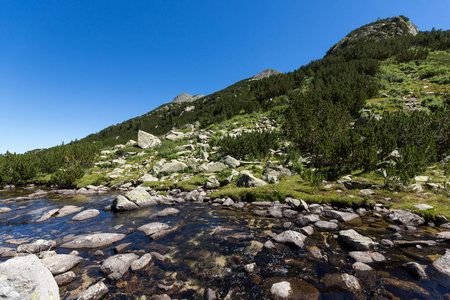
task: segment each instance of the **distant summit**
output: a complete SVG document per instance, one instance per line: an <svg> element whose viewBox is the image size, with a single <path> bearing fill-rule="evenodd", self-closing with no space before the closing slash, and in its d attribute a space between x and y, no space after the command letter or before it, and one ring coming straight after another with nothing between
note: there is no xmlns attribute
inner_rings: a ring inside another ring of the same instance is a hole
<svg viewBox="0 0 450 300"><path fill-rule="evenodd" d="M204 95L196 95L192 96L188 94L183 92L183 93L175 97L173 101L170 103L177 103L192 102L202 97L204 97Z"/></svg>
<svg viewBox="0 0 450 300"><path fill-rule="evenodd" d="M258 80L269 77L275 75L281 74L282 73L278 71L273 69L267 69L255 75L250 79L254 80Z"/></svg>
<svg viewBox="0 0 450 300"><path fill-rule="evenodd" d="M371 41L383 40L388 38L392 38L397 36L408 35L416 36L420 30L406 17L402 16L397 16L392 18L382 19L377 21L363 26L351 32L344 38L332 47L327 53L326 55L333 54L354 44L361 39L365 41Z"/></svg>

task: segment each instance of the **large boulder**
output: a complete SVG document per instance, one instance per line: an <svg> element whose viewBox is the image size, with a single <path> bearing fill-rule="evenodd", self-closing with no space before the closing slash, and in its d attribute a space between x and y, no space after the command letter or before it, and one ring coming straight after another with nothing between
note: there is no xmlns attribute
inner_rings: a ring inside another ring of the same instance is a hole
<svg viewBox="0 0 450 300"><path fill-rule="evenodd" d="M151 196L144 187L138 187L134 189L125 194L126 197L140 208L147 207L152 205L156 205L157 203L155 200L151 199Z"/></svg>
<svg viewBox="0 0 450 300"><path fill-rule="evenodd" d="M118 195L113 201L112 206L112 210L115 211L125 211L136 210L140 208L140 207L133 202L129 200L129 199L122 195Z"/></svg>
<svg viewBox="0 0 450 300"><path fill-rule="evenodd" d="M92 234L78 237L71 241L61 245L61 248L78 249L91 249L104 247L109 246L125 238L126 236L125 234L111 233L99 233L95 234Z"/></svg>
<svg viewBox="0 0 450 300"><path fill-rule="evenodd" d="M237 186L242 187L255 187L267 185L267 183L266 182L262 180L257 178L248 171L246 170L242 171L241 170L240 175L241 175L237 183Z"/></svg>
<svg viewBox="0 0 450 300"><path fill-rule="evenodd" d="M450 250L447 249L445 255L442 256L433 262L433 266L439 271L444 274L448 276L450 276Z"/></svg>
<svg viewBox="0 0 450 300"><path fill-rule="evenodd" d="M221 162L215 162L210 165L208 165L206 170L207 172L211 172L215 173L223 171L223 170L228 168L228 166Z"/></svg>
<svg viewBox="0 0 450 300"><path fill-rule="evenodd" d="M161 140L159 139L155 136L151 134L141 130L139 130L138 135L138 146L144 149L151 148L153 148L161 144Z"/></svg>
<svg viewBox="0 0 450 300"><path fill-rule="evenodd" d="M240 166L240 161L228 155L222 160L222 162L230 167L235 169L236 168Z"/></svg>
<svg viewBox="0 0 450 300"><path fill-rule="evenodd" d="M172 160L172 161L161 166L161 168L159 172L163 174L167 174L177 172L182 172L189 167L184 163L180 162L176 160Z"/></svg>
<svg viewBox="0 0 450 300"><path fill-rule="evenodd" d="M306 236L298 232L291 230L287 230L275 236L274 240L280 243L286 244L293 245L299 248L303 248L304 246L304 242L306 238Z"/></svg>
<svg viewBox="0 0 450 300"><path fill-rule="evenodd" d="M34 255L11 258L5 262L0 264L0 297L3 299L40 299L45 300L49 299L56 300L60 299L59 290L57 283L51 273L41 261Z"/></svg>

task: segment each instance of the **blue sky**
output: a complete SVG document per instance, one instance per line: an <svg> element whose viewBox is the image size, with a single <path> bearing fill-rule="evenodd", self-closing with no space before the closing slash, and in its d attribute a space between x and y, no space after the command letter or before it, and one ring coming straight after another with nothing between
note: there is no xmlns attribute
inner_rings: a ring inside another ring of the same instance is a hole
<svg viewBox="0 0 450 300"><path fill-rule="evenodd" d="M285 72L292 71L313 60L321 58L329 48L353 29L381 18L403 14L418 26L419 30L450 29L450 1L439 0L427 1L299 1L233 1L179 1L123 0L36 1L2 0L0 4L0 153L8 151L20 153L37 148L45 148L85 137L106 127L143 114L169 101L182 92L193 94L209 94L270 67Z"/></svg>

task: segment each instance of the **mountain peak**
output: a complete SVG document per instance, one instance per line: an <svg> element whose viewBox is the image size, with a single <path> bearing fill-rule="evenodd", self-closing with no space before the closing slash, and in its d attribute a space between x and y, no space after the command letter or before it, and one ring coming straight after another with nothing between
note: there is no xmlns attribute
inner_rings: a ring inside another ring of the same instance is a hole
<svg viewBox="0 0 450 300"><path fill-rule="evenodd" d="M327 54L333 54L354 44L361 39L365 41L373 40L371 41L383 40L389 38L393 38L397 36L408 35L416 36L419 31L415 24L409 21L409 18L402 16L391 17L393 18L380 19L375 22L365 25L351 32L328 51Z"/></svg>
<svg viewBox="0 0 450 300"><path fill-rule="evenodd" d="M282 73L278 71L273 69L267 69L255 75L250 79L254 80L258 80L275 75L281 74Z"/></svg>
<svg viewBox="0 0 450 300"><path fill-rule="evenodd" d="M205 95L196 95L192 96L184 92L179 95L175 97L171 103L178 103L191 102L196 100L204 96Z"/></svg>

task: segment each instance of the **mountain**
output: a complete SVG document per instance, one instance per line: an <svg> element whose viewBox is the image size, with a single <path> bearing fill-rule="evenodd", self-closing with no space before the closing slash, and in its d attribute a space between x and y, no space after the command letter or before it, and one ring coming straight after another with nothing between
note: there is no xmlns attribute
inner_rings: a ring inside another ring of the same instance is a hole
<svg viewBox="0 0 450 300"><path fill-rule="evenodd" d="M261 79L269 77L275 75L281 74L282 73L278 71L273 69L267 69L253 76L251 79L256 80L261 80Z"/></svg>
<svg viewBox="0 0 450 300"><path fill-rule="evenodd" d="M331 48L326 54L333 54L352 45L357 43L361 38L365 41L376 41L406 35L416 36L420 30L406 17L402 16L397 16L392 18L382 19L377 21L363 26L350 32L349 34Z"/></svg>
<svg viewBox="0 0 450 300"><path fill-rule="evenodd" d="M204 95L196 95L192 96L188 94L183 92L183 93L175 97L171 103L177 103L192 102L200 98L204 97Z"/></svg>

